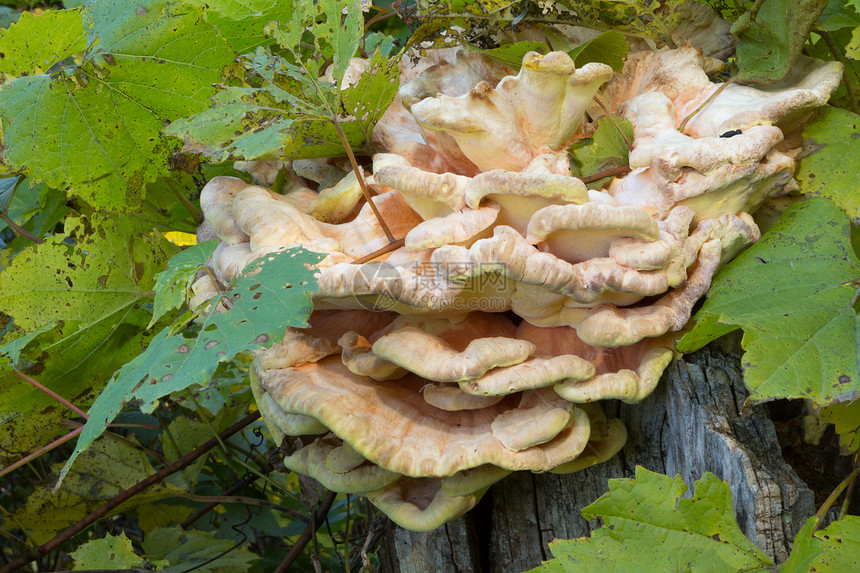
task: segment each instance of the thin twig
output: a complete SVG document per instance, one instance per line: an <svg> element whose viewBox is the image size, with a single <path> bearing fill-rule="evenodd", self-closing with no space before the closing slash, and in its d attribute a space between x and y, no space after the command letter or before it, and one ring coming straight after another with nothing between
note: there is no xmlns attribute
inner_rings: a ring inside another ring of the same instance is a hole
<svg viewBox="0 0 860 573"><path fill-rule="evenodd" d="M583 183L590 183L608 177L616 177L628 173L633 170L628 166L623 166L611 169L580 178Z"/></svg>
<svg viewBox="0 0 860 573"><path fill-rule="evenodd" d="M845 488L855 480L860 474L860 467L857 467L834 489L816 513L815 516L816 519L814 531L818 526L824 516Z"/></svg>
<svg viewBox="0 0 860 573"><path fill-rule="evenodd" d="M851 109L855 114L860 114L860 108L858 108L858 104L850 78L849 65L839 48L832 39L827 31L819 30L814 30L825 42L835 59L843 64L843 82L846 88L848 98Z"/></svg>
<svg viewBox="0 0 860 573"><path fill-rule="evenodd" d="M857 481L856 479L851 481L846 492L844 500L838 516L838 520L844 518L850 506ZM860 467L860 450L854 454L852 460L854 468Z"/></svg>
<svg viewBox="0 0 860 573"><path fill-rule="evenodd" d="M292 565L301 553L314 534L316 530L312 525L308 525L290 550L287 555L274 571L274 573L285 573ZM313 516L313 525L318 526L325 521L325 518L336 497L337 493L330 490L320 504ZM5 573L1 569L0 573Z"/></svg>
<svg viewBox="0 0 860 573"><path fill-rule="evenodd" d="M6 213L0 212L0 218L16 233L38 244L42 244L45 242L38 237L27 231L14 222Z"/></svg>
<svg viewBox="0 0 860 573"><path fill-rule="evenodd" d="M97 509L38 548L37 552L39 556L45 555L88 527L129 499L169 476L187 467L218 444L218 440L212 438L188 454L136 484L108 501ZM219 435L222 439L232 435L260 418L260 412L256 411L250 414L224 431ZM34 557L25 555L19 557L0 569L0 573L12 573L34 561Z"/></svg>
<svg viewBox="0 0 860 573"><path fill-rule="evenodd" d="M384 247L373 252L358 258L352 261L352 264L360 264L368 262L382 255L396 250L405 245L405 238L403 239L399 239L390 243Z"/></svg>
<svg viewBox="0 0 860 573"><path fill-rule="evenodd" d="M709 104L730 84L734 83L735 78L731 78L723 83L699 106L683 120L678 129L679 132L683 133L686 126L689 121Z"/></svg>
<svg viewBox="0 0 860 573"><path fill-rule="evenodd" d="M215 496L201 496L190 494L186 494L181 497L194 501L207 502L216 504L225 503L242 503L246 505L255 505L274 509L302 522L308 523L309 519L306 515L278 504L262 499L244 496L233 496L229 495ZM254 476L255 480L260 478Z"/></svg>
<svg viewBox="0 0 860 573"><path fill-rule="evenodd" d="M220 504L220 501L218 502L213 501L200 508L194 512L180 524L181 529L186 529L192 525L197 520ZM232 486L223 492L223 496L229 496L257 480L257 476L247 475Z"/></svg>
<svg viewBox="0 0 860 573"><path fill-rule="evenodd" d="M196 224L200 225L204 220L202 213L194 206L170 178L166 177L162 177L162 179L168 187L186 208L191 215Z"/></svg>
<svg viewBox="0 0 860 573"><path fill-rule="evenodd" d="M88 415L69 401L22 372L15 368L13 370L14 375L38 389L73 411L85 419L88 419Z"/></svg>
<svg viewBox="0 0 860 573"><path fill-rule="evenodd" d="M613 114L611 114L600 99L596 93L593 97L594 100L603 111L609 119L613 125L619 133L625 142L629 151L633 151L633 146L624 132L615 120Z"/></svg>
<svg viewBox="0 0 860 573"><path fill-rule="evenodd" d="M391 232L374 202L372 201L372 197L348 140L336 116L333 115L330 119L335 127L341 140L366 201L370 206L389 242L394 242L395 240Z"/></svg>
<svg viewBox="0 0 860 573"><path fill-rule="evenodd" d="M137 444L126 438L115 433L106 431L103 435L116 441L123 443L132 448L142 452L151 457L157 460L164 465L171 463L170 460L165 457L161 454L151 449L139 444ZM64 419L63 423L76 429L83 428L84 424L72 420Z"/></svg>

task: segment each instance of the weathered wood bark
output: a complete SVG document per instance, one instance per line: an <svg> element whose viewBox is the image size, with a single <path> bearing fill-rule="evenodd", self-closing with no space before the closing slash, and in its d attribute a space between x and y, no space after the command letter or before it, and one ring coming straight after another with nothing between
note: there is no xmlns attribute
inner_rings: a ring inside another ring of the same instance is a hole
<svg viewBox="0 0 860 573"><path fill-rule="evenodd" d="M630 435L625 448L612 460L571 475L516 473L495 485L471 513L431 533L413 533L390 524L381 552L383 573L457 572L462 573L518 572L534 567L552 556L547 545L552 539L586 536L601 523L583 519L579 511L608 490L607 479L633 476L637 465L668 475L680 474L690 486L707 470L727 481L731 488L735 512L742 531L778 563L787 558L792 538L815 509L813 493L782 458L776 432L763 406L741 410L747 393L741 380L737 342L728 340L672 363L654 394L636 405L613 403L605 405L608 414L623 419Z"/></svg>

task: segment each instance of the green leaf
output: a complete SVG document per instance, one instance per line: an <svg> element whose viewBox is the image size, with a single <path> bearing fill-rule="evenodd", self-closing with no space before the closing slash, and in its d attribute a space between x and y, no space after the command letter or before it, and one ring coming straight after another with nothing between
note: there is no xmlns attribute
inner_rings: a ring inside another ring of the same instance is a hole
<svg viewBox="0 0 860 573"><path fill-rule="evenodd" d="M161 272L156 275L153 316L148 326L149 329L160 318L171 309L179 309L186 301L188 292L199 269L203 267L212 255L218 245L218 241L210 241L192 246L179 252L168 261L166 270Z"/></svg>
<svg viewBox="0 0 860 573"><path fill-rule="evenodd" d="M854 28L860 25L860 15L855 7L850 4L850 0L830 0L815 26L817 30L830 32L846 28Z"/></svg>
<svg viewBox="0 0 860 573"><path fill-rule="evenodd" d="M629 152L626 142L619 131L610 119L606 117L599 120L597 128L592 137L582 140L571 146L570 151L578 176L585 177L614 168L627 165ZM615 122L621 129L630 141L634 140L632 124L627 120L615 116ZM600 181L593 184L599 185Z"/></svg>
<svg viewBox="0 0 860 573"><path fill-rule="evenodd" d="M16 77L48 73L49 69L75 53L83 50L86 46L86 39L80 10L50 10L38 15L24 11L17 23L10 26L9 30L0 30L0 75Z"/></svg>
<svg viewBox="0 0 860 573"><path fill-rule="evenodd" d="M482 49L469 46L469 48L479 52L484 55L511 67L517 70L521 67L523 59L526 53L534 51L544 55L550 51L549 46L542 42L532 41L520 41L503 45L497 48L487 49Z"/></svg>
<svg viewBox="0 0 860 573"><path fill-rule="evenodd" d="M743 82L775 83L783 79L788 73L800 55L811 29L827 5L828 0L763 0L762 4L757 4L758 8L744 14L733 24L731 32L740 38L736 52L738 72L735 78Z"/></svg>
<svg viewBox="0 0 860 573"><path fill-rule="evenodd" d="M138 482L153 474L154 470L144 453L116 440L105 438L96 442L82 455L78 467L69 472L62 486L55 493L50 485L39 485L28 497L24 506L12 513L13 522L22 527L35 542L41 544L49 540L58 532L75 523L108 500L125 491ZM159 482L142 491L112 511L109 515L121 513L131 508L161 499L182 495L183 491L165 482ZM58 471L61 464L55 464L52 469Z"/></svg>
<svg viewBox="0 0 860 573"><path fill-rule="evenodd" d="M257 15L244 17L240 19L234 19L225 16L219 12L208 12L207 21L218 27L224 37L235 52L241 54L254 51L256 48L275 44L274 40L264 35L263 30L270 21L289 22L293 13L293 0L276 0L272 7Z"/></svg>
<svg viewBox="0 0 860 573"><path fill-rule="evenodd" d="M48 75L20 77L0 89L0 116L3 122L6 160L13 166L26 168L33 178L61 190L69 187L94 207L116 211L135 210L146 182L169 170L168 159L175 146L158 134L166 122L205 109L224 65L232 59L232 52L213 26L204 21L202 9L166 0L151 0L133 4L116 0L99 0L86 6L83 19L90 35L88 57L77 67Z"/></svg>
<svg viewBox="0 0 860 573"><path fill-rule="evenodd" d="M237 20L258 16L274 7L276 0L202 0L192 1L188 3L200 4L201 3L206 5L211 9L219 13L226 18Z"/></svg>
<svg viewBox="0 0 860 573"><path fill-rule="evenodd" d="M232 549L236 544L233 540L216 538L214 532L206 532L194 530L184 530L178 526L153 529L143 540L143 549L150 560L164 560L169 562L171 566L160 571L179 572L192 568L199 573L238 573L249 571L251 567L259 558L245 548ZM215 559L210 563L205 563L211 559Z"/></svg>
<svg viewBox="0 0 860 573"><path fill-rule="evenodd" d="M241 60L244 66L264 81L260 88L229 87L215 95L211 108L195 116L174 122L164 133L183 138L185 153L200 153L217 162L233 159L264 159L269 158L324 157L345 154L343 146L326 108L328 101L342 100L343 113L340 123L351 146L358 149L364 148L369 140L373 127L390 104L399 86L399 71L396 58L385 58L376 51L369 65L356 84L337 94L332 84L314 81L302 75L300 70L282 58L268 54L259 48L254 57ZM317 87L323 92L324 96L318 98Z"/></svg>
<svg viewBox="0 0 860 573"><path fill-rule="evenodd" d="M827 106L815 120L804 126L803 135L816 151L801 160L798 176L802 192L807 195L828 197L845 210L855 223L860 223L860 194L857 190L856 176L860 171L860 116L848 111Z"/></svg>
<svg viewBox="0 0 860 573"><path fill-rule="evenodd" d="M217 312L218 304L211 304L207 314L200 320L197 331L170 336L171 328L165 328L155 336L145 351L122 367L95 401L88 413L90 417L61 475L61 479L81 452L100 435L124 405L132 401L139 402L144 412L153 412L159 398L196 384L206 384L219 363L229 361L240 352L265 347L282 338L288 326L305 327L311 311L311 294L316 288L315 271L312 267L324 256L299 249L290 250L269 254L251 264L225 295L233 306L225 312Z"/></svg>
<svg viewBox="0 0 860 573"><path fill-rule="evenodd" d="M124 531L117 536L107 534L104 538L91 540L81 545L69 555L74 559L75 564L74 569L94 569L115 570L130 569L134 567L142 567L146 561L135 553L130 539L126 536Z"/></svg>
<svg viewBox="0 0 860 573"><path fill-rule="evenodd" d="M579 68L589 62L597 62L606 64L612 67L615 72L622 72L624 60L630 48L622 34L615 31L607 31L567 52Z"/></svg>
<svg viewBox="0 0 860 573"><path fill-rule="evenodd" d="M37 337L55 326L55 322L51 322L0 347L0 354L9 358L11 367L18 368L18 363L20 359L20 352Z"/></svg>
<svg viewBox="0 0 860 573"><path fill-rule="evenodd" d="M550 542L550 548L555 558L530 572L571 572L590 570L625 573L650 573L656 571L753 571L764 570L773 565L766 555L744 536L735 519L729 486L710 472L696 482L693 498L679 499L688 488L680 477L672 478L637 467L635 479L613 479L609 481L609 492L581 511L585 519L602 518L604 526L591 532L591 537L572 540L557 540Z"/></svg>
<svg viewBox="0 0 860 573"><path fill-rule="evenodd" d="M860 566L860 517L850 515L831 523L826 529L812 533L818 522L816 516L810 517L795 539L789 559L779 570L783 573L804 573L808 572L831 573L839 573L858 570Z"/></svg>
<svg viewBox="0 0 860 573"><path fill-rule="evenodd" d="M241 407L225 407L220 410L213 420L207 422L194 420L186 416L180 416L173 420L160 436L161 450L167 459L174 461L189 453L234 423L240 415L244 416L248 409ZM202 468L208 457L203 455L181 471L167 478L167 481L186 491L193 492Z"/></svg>
<svg viewBox="0 0 860 573"><path fill-rule="evenodd" d="M303 66L308 64L308 57L315 59L314 66L307 70L313 78L317 77L323 61L332 60L335 83L339 84L363 34L363 17L359 0L317 0L313 2L295 2L292 18L279 26L267 28L268 33L276 40L281 47L291 52L295 57L297 63ZM308 53L303 46L303 38L306 31L312 31L313 43L317 49Z"/></svg>
<svg viewBox="0 0 860 573"><path fill-rule="evenodd" d="M839 436L839 443L844 452L855 452L860 449L860 400L856 400L849 402L839 402L822 408L818 416L822 421L833 424L836 432Z"/></svg>
<svg viewBox="0 0 860 573"><path fill-rule="evenodd" d="M31 246L14 260L0 275L0 311L14 316L16 326L26 332L41 331L33 340L39 341L25 348L20 342L23 357L37 365L31 374L42 384L84 408L117 368L140 353L145 344L143 330L151 315L140 306L149 300L145 293L154 287L154 275L178 249L158 234L136 235L130 231L130 222L123 217L112 221L96 217L87 222L78 218L67 219L65 235L47 238L44 244ZM14 452L27 451L58 431L60 418L69 414L48 395L14 378L0 378L0 418L11 420L0 426L0 447L11 446ZM45 330L40 327L57 322L57 327Z"/></svg>
<svg viewBox="0 0 860 573"><path fill-rule="evenodd" d="M95 216L90 222L92 229L89 233L82 218L67 221L65 236L49 238L44 244L37 245L15 259L10 267L0 274L0 310L14 317L17 325L29 332L49 322L64 321L66 331L83 333L94 325L122 313L146 297L145 292L152 288L155 270L177 249L157 234L149 237L132 237L128 223L123 217L110 221ZM75 245L66 244L69 238L74 238Z"/></svg>
<svg viewBox="0 0 860 573"><path fill-rule="evenodd" d="M751 392L748 402L755 403L784 398L808 398L820 406L857 398L860 367L860 324L854 306L860 286L860 263L850 244L850 224L844 213L829 200L820 198L793 205L760 241L745 251L714 278L706 302L696 316L697 324L679 343L678 349L687 353L708 337L708 330L717 325L737 325L744 328L744 381Z"/></svg>

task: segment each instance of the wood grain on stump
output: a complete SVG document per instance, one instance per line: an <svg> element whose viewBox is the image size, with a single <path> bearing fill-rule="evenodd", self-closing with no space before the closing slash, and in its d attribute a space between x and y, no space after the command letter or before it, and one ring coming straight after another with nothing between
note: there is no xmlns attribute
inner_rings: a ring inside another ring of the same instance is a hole
<svg viewBox="0 0 860 573"><path fill-rule="evenodd" d="M692 483L709 470L730 484L736 518L745 534L778 563L787 559L793 537L815 510L813 493L782 458L775 430L764 406L742 409L747 392L743 384L737 340L726 340L672 362L655 393L638 404L605 403L604 407L610 417L618 417L628 426L628 443L614 459L571 475L515 473L494 486L472 512L430 533L408 532L390 522L380 552L382 573L513 573L533 568L551 557L547 543L553 539L582 537L601 525L599 520L585 521L579 511L608 491L607 479L633 476L637 465L672 476L679 474L690 487L686 495L692 495Z"/></svg>

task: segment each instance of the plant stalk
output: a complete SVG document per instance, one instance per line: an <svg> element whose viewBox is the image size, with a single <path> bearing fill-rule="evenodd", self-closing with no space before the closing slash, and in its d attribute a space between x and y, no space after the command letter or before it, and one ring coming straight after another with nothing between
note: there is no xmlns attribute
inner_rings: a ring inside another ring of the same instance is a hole
<svg viewBox="0 0 860 573"><path fill-rule="evenodd" d="M334 125L337 131L348 157L365 199L370 206L389 242L390 243L396 241L374 202L372 201L372 197L359 167L357 161L344 132L336 116L332 115L330 119Z"/></svg>

